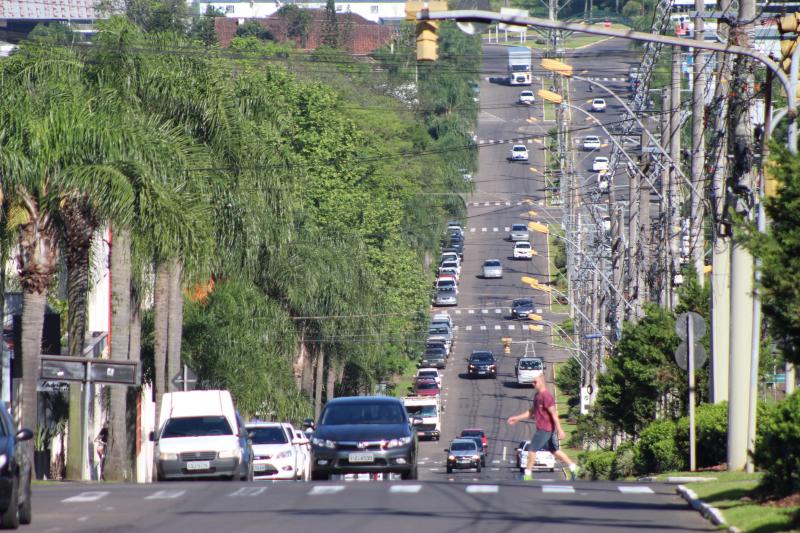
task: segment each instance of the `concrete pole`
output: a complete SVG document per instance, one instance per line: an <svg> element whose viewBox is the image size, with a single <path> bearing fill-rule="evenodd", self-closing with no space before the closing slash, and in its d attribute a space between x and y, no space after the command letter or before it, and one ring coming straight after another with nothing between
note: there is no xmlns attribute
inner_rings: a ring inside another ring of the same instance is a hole
<svg viewBox="0 0 800 533"><path fill-rule="evenodd" d="M722 133L716 144L721 145L716 158L712 189L715 222L713 230L711 286L711 356L710 397L712 402L719 403L728 400L730 320L730 237L727 224L721 223L725 214L725 196L726 190L728 131L725 126L728 114L728 102L727 93L732 72L732 56L718 52L715 97L715 101L719 103L719 107L714 117L714 131ZM723 0L720 4L720 8L724 13L730 9L731 0ZM723 36L727 36L729 30L725 24L720 24L718 30Z"/></svg>
<svg viewBox="0 0 800 533"><path fill-rule="evenodd" d="M642 301L642 287L639 282L641 266L640 260L640 233L642 229L640 225L640 207L641 203L640 192L640 178L638 172L629 172L629 184L628 241L626 261L628 265L628 274L625 278L625 292L635 309L630 313L626 313L628 320L637 320L641 317Z"/></svg>
<svg viewBox="0 0 800 533"><path fill-rule="evenodd" d="M650 200L651 190L649 184L642 184L638 189L639 193L639 216L640 226L639 245L636 252L640 257L638 268L636 272L639 295L639 315L643 317L643 303L649 302L651 297L647 280L647 276L651 263L651 254L650 250L651 236L651 209Z"/></svg>
<svg viewBox="0 0 800 533"><path fill-rule="evenodd" d="M668 288L669 294L669 308L674 309L677 302L677 296L674 290L674 283L675 275L679 272L680 244L681 236L680 213L680 193L681 181L679 175L679 168L674 167L680 165L681 157L681 88L682 84L681 65L681 49L677 47L672 47L672 61L670 123L670 156L675 166L671 166L669 184L669 215L668 236L670 261L669 284Z"/></svg>
<svg viewBox="0 0 800 533"><path fill-rule="evenodd" d="M659 270L661 274L660 293L659 298L662 307L669 308L670 304L670 274L668 249L669 245L669 203L668 198L669 194L669 166L665 158L661 158L662 168L660 190L661 199L660 204L661 239L659 250ZM669 150L671 137L670 132L670 107L671 95L669 90L662 88L661 143L664 150Z"/></svg>
<svg viewBox="0 0 800 533"><path fill-rule="evenodd" d="M745 468L747 459L747 441L748 421L745 415L748 411L750 399L750 363L752 339L753 301L754 259L742 242L734 238L731 255L731 306L729 402L729 424L727 448L728 471L740 471ZM737 82L735 89L738 99L737 106L731 109L735 124L733 134L734 146L752 148L754 144L752 126L750 122L750 106L753 99L753 76L749 61L740 57L736 64ZM755 191L755 170L751 158L741 157L737 164L737 169L741 175L733 175L734 181L751 191ZM755 0L740 0L738 20L752 20L755 16ZM741 28L738 36L740 45L750 47L752 24ZM747 216L751 221L753 213L748 211Z"/></svg>
<svg viewBox="0 0 800 533"><path fill-rule="evenodd" d="M625 309L620 293L624 294L623 279L625 250L623 237L624 233L624 215L622 207L614 201L609 212L611 217L612 229L612 282L618 291L610 291L609 295L611 299L613 312L613 329L612 333L614 339L617 339L616 334L621 331L623 318Z"/></svg>
<svg viewBox="0 0 800 533"><path fill-rule="evenodd" d="M604 326L599 313L600 289L597 269L593 271L592 283L591 308L591 318L593 325L597 326L600 332L604 332ZM592 349L591 353L594 360L591 366L591 377L590 384L592 388L592 397L596 393L598 374L600 366L600 356L599 351L603 345L602 339L592 340Z"/></svg>
<svg viewBox="0 0 800 533"><path fill-rule="evenodd" d="M704 262L705 252L703 224L704 218L702 198L696 191L705 191L704 180L705 147L704 130L706 77L705 73L706 55L702 50L696 48L694 53L693 68L692 144L692 159L691 178L696 190L690 192L690 247L693 265L697 273L700 284L704 284ZM704 37L704 20L700 15L694 18L694 39L703 43ZM704 0L695 0L695 8L699 14L704 11Z"/></svg>

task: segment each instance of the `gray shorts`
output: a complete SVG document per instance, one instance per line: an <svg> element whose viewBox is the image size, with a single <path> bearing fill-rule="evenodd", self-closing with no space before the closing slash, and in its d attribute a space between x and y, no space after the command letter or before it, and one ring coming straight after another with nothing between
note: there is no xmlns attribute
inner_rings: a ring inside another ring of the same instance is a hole
<svg viewBox="0 0 800 533"><path fill-rule="evenodd" d="M555 432L541 430L537 429L534 433L529 448L529 450L534 452L543 450L553 453L559 450L560 447L558 438Z"/></svg>

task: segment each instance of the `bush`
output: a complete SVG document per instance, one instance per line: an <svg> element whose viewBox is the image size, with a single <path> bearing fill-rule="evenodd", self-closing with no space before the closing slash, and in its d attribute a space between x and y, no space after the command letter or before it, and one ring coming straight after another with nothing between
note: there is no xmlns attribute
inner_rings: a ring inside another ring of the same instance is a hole
<svg viewBox="0 0 800 533"><path fill-rule="evenodd" d="M596 450L594 451L585 452L580 455L580 462L585 472L588 479L595 480L606 480L611 479L612 469L615 456L615 451Z"/></svg>
<svg viewBox="0 0 800 533"><path fill-rule="evenodd" d="M766 471L761 483L761 488L772 495L782 497L800 491L800 390L788 397L766 413L760 423L760 430L757 439L754 454L754 463Z"/></svg>
<svg viewBox="0 0 800 533"><path fill-rule="evenodd" d="M728 405L726 401L718 404L702 404L697 407L695 412L696 430L696 451L697 467L701 468L719 465L726 461L727 447L728 413ZM688 461L689 449L689 417L683 417L677 421L675 441L678 449L683 453Z"/></svg>
<svg viewBox="0 0 800 533"><path fill-rule="evenodd" d="M633 476L636 472L636 462L637 444L631 441L629 441L622 444L617 448L611 468L611 479L619 479Z"/></svg>
<svg viewBox="0 0 800 533"><path fill-rule="evenodd" d="M641 473L657 473L684 469L686 462L683 454L679 450L676 444L676 423L671 420L658 420L653 422L642 431L638 444L636 456L636 470Z"/></svg>

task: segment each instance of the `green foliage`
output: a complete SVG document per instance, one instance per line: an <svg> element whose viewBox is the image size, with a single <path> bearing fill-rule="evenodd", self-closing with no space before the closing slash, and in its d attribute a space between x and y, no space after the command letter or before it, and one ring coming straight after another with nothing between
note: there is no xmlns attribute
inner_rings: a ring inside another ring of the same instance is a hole
<svg viewBox="0 0 800 533"><path fill-rule="evenodd" d="M796 391L762 416L759 422L759 433L756 440L754 459L756 465L765 470L765 474L762 479L761 488L769 494L781 497L800 492L800 391Z"/></svg>
<svg viewBox="0 0 800 533"><path fill-rule="evenodd" d="M37 42L46 43L53 45L70 45L75 43L80 38L67 24L59 22L52 22L50 23L41 23L37 24L28 36L29 39Z"/></svg>
<svg viewBox="0 0 800 533"><path fill-rule="evenodd" d="M558 371L556 375L556 385L563 394L570 396L577 396L580 392L581 368L580 363L574 358L570 358L558 367Z"/></svg>
<svg viewBox="0 0 800 533"><path fill-rule="evenodd" d="M187 28L188 12L188 4L182 0L125 0L123 11L128 20L146 32L185 32ZM118 11L118 4L113 0L99 0L97 7L99 11L115 15Z"/></svg>
<svg viewBox="0 0 800 533"><path fill-rule="evenodd" d="M311 15L309 10L303 9L293 4L285 4L276 12L277 16L284 20L286 24L287 37L298 41L301 46L305 46L308 35L309 25L311 21Z"/></svg>
<svg viewBox="0 0 800 533"><path fill-rule="evenodd" d="M636 475L636 459L638 444L631 441L626 441L619 446L615 451L614 459L611 468L611 479L621 479Z"/></svg>
<svg viewBox="0 0 800 533"><path fill-rule="evenodd" d="M208 5L205 12L202 17L197 17L193 22L188 35L198 40L206 46L212 46L218 43L215 27L215 17L225 17L223 12L214 8L213 6ZM237 36L239 29L237 28Z"/></svg>
<svg viewBox="0 0 800 533"><path fill-rule="evenodd" d="M641 432L636 450L636 471L646 473L657 473L684 469L687 463L687 457L684 450L680 450L676 444L676 425L674 421L667 419L661 419L653 422Z"/></svg>
<svg viewBox="0 0 800 533"><path fill-rule="evenodd" d="M275 39L271 32L257 21L249 18L245 23L238 26L235 35L240 38L253 37L260 40L267 41L274 41Z"/></svg>
<svg viewBox="0 0 800 533"><path fill-rule="evenodd" d="M325 8L325 20L322 29L322 44L331 48L338 48L340 45L340 40L337 16L334 0L327 0Z"/></svg>
<svg viewBox="0 0 800 533"><path fill-rule="evenodd" d="M702 404L697 407L695 413L696 453L697 467L701 468L720 465L726 461L727 452L728 408L727 401L717 404ZM676 445L679 450L684 450L684 454L688 457L689 443L689 422L688 417L682 417L676 421Z"/></svg>
<svg viewBox="0 0 800 533"><path fill-rule="evenodd" d="M632 19L639 16L643 15L643 7L641 3L636 0L628 0L622 8L622 14L624 17Z"/></svg>
<svg viewBox="0 0 800 533"><path fill-rule="evenodd" d="M579 457L579 461L585 472L585 476L591 480L603 480L612 479L612 469L615 456L615 452L602 450L592 450L594 451L583 452Z"/></svg>

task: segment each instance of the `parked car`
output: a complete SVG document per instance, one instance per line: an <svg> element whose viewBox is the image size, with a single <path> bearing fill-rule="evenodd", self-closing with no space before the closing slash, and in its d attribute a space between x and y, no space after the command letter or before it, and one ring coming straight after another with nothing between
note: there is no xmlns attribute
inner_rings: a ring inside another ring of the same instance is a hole
<svg viewBox="0 0 800 533"><path fill-rule="evenodd" d="M555 472L555 458L551 452L544 450L535 451L535 459L533 467L534 470L547 470L551 472ZM530 453L530 441L524 441L519 443L518 447L516 449L516 458L517 468L523 473L527 465L528 458L528 453Z"/></svg>
<svg viewBox="0 0 800 533"><path fill-rule="evenodd" d="M591 105L591 110L597 112L604 112L606 108L606 101L602 98L593 98Z"/></svg>
<svg viewBox="0 0 800 533"><path fill-rule="evenodd" d="M328 480L331 474L362 473L400 473L403 479L417 479L417 436L413 426L422 423L418 417L410 420L402 402L395 397L336 397L326 403L321 414L312 439L312 480Z"/></svg>
<svg viewBox="0 0 800 533"><path fill-rule="evenodd" d="M451 277L457 281L458 281L460 272L460 267L440 267L438 270L438 275L439 277L447 275L453 276Z"/></svg>
<svg viewBox="0 0 800 533"><path fill-rule="evenodd" d="M601 148L601 141L599 137L595 135L587 135L583 140L583 150L593 150Z"/></svg>
<svg viewBox="0 0 800 533"><path fill-rule="evenodd" d="M457 294L455 290L451 289L441 289L436 291L435 302L435 306L457 306Z"/></svg>
<svg viewBox="0 0 800 533"><path fill-rule="evenodd" d="M454 338L453 331L447 326L443 324L438 325L433 325L429 327L428 334L428 342L433 341L442 340L445 344L446 348L450 353Z"/></svg>
<svg viewBox="0 0 800 533"><path fill-rule="evenodd" d="M445 277L441 277L437 278L436 285L437 290L446 288L451 289L458 293L458 288L456 280L452 276L451 274L446 274Z"/></svg>
<svg viewBox="0 0 800 533"><path fill-rule="evenodd" d="M419 367L431 367L439 369L444 369L446 366L446 360L447 354L442 348L435 348L433 349L427 349L423 355L420 364L419 362Z"/></svg>
<svg viewBox="0 0 800 533"><path fill-rule="evenodd" d="M453 252L457 253L460 258L463 259L464 251L464 246L463 241L450 241L450 242L445 244L445 245L442 249L442 253Z"/></svg>
<svg viewBox="0 0 800 533"><path fill-rule="evenodd" d="M0 466L0 526L4 529L15 529L21 524L31 524L32 518L31 481L33 474L33 466L30 462L23 443L33 438L33 432L29 429L25 428L17 430L13 419L9 413L8 405L4 401L0 401Z"/></svg>
<svg viewBox="0 0 800 533"><path fill-rule="evenodd" d="M433 379L441 387L442 378L437 368L419 368L415 377L415 380L424 379Z"/></svg>
<svg viewBox="0 0 800 533"><path fill-rule="evenodd" d="M511 315L513 319L527 318L529 314L535 313L533 298L520 298L512 301Z"/></svg>
<svg viewBox="0 0 800 533"><path fill-rule="evenodd" d="M456 276L460 278L461 268L460 262L455 261L451 260L447 260L440 263L440 267L439 265L440 273L444 269L454 269Z"/></svg>
<svg viewBox="0 0 800 533"><path fill-rule="evenodd" d="M468 359L467 372L468 377L487 377L496 378L497 368L497 363L492 352L476 350L472 352Z"/></svg>
<svg viewBox="0 0 800 533"><path fill-rule="evenodd" d="M438 396L440 393L440 386L435 379L417 379L414 383L414 391L417 396Z"/></svg>
<svg viewBox="0 0 800 533"><path fill-rule="evenodd" d="M517 144L512 147L510 151L509 158L512 161L519 161L528 162L529 158L527 147L521 144Z"/></svg>
<svg viewBox="0 0 800 533"><path fill-rule="evenodd" d="M501 261L496 259L490 259L483 262L482 273L484 279L497 278L503 278L503 269Z"/></svg>
<svg viewBox="0 0 800 533"><path fill-rule="evenodd" d="M440 259L440 263L447 261L454 261L460 265L461 259L459 255L455 252L444 252L443 254L442 252Z"/></svg>
<svg viewBox="0 0 800 533"><path fill-rule="evenodd" d="M525 105L530 105L534 103L535 99L533 91L529 90L524 90L519 93L518 99L518 103Z"/></svg>
<svg viewBox="0 0 800 533"><path fill-rule="evenodd" d="M512 224L509 236L509 240L513 242L522 241L530 241L530 233L527 224Z"/></svg>
<svg viewBox="0 0 800 533"><path fill-rule="evenodd" d="M450 446L444 451L447 453L446 468L447 473L451 473L456 469L474 469L478 472L481 472L481 455L477 444L474 439L462 439L458 438L451 441Z"/></svg>
<svg viewBox="0 0 800 533"><path fill-rule="evenodd" d="M433 323L446 322L452 329L453 325L453 321L449 313L445 312L435 313L432 317L431 322Z"/></svg>
<svg viewBox="0 0 800 533"><path fill-rule="evenodd" d="M592 165L592 171L596 172L605 171L609 170L609 158L604 156L598 156L593 159Z"/></svg>
<svg viewBox="0 0 800 533"><path fill-rule="evenodd" d="M464 428L459 436L463 437L476 437L476 436L481 438L481 445L484 452L488 453L488 438L485 431L480 428Z"/></svg>
<svg viewBox="0 0 800 533"><path fill-rule="evenodd" d="M298 447L301 443L301 439L296 438L295 430L282 423L276 422L253 422L246 425L248 431L253 444L254 460L253 470L255 479L290 480L302 478L306 470L306 457L300 455Z"/></svg>
<svg viewBox="0 0 800 533"><path fill-rule="evenodd" d="M513 259L532 259L534 252L530 242L526 241L519 241L515 243L513 251Z"/></svg>

